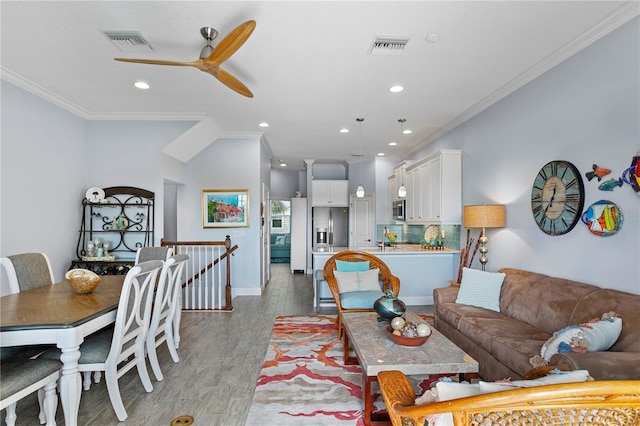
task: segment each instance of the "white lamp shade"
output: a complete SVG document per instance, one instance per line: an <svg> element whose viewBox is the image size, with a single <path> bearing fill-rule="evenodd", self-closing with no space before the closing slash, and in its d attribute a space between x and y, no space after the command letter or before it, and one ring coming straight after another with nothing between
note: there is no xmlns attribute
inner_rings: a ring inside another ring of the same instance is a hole
<svg viewBox="0 0 640 426"><path fill-rule="evenodd" d="M356 197L360 198L364 197L365 193L364 187L361 185L359 185L356 190Z"/></svg>
<svg viewBox="0 0 640 426"><path fill-rule="evenodd" d="M402 184L398 189L398 197L402 198L406 197L407 192L406 187Z"/></svg>

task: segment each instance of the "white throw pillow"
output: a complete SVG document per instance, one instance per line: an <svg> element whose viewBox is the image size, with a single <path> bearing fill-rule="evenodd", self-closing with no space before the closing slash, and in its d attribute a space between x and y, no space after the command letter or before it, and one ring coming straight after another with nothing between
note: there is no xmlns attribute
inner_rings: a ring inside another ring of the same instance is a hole
<svg viewBox="0 0 640 426"><path fill-rule="evenodd" d="M464 267L460 287L457 297L456 303L470 305L492 310L500 313L499 303L501 289L506 273L492 273L468 268Z"/></svg>
<svg viewBox="0 0 640 426"><path fill-rule="evenodd" d="M554 370L546 376L531 380L516 380L512 382L477 382L480 387L480 393L486 393L499 392L516 389L527 388L531 388L535 386L554 385L562 383L569 383L586 382L589 378L589 372L586 370L562 371L558 370Z"/></svg>
<svg viewBox="0 0 640 426"><path fill-rule="evenodd" d="M618 317L610 317L608 313L603 315L603 319L577 325L568 326L558 331L548 340L543 345L541 349L541 356L546 362L550 361L551 357L557 353L570 352L590 352L605 351L615 344L621 333L622 329L622 319Z"/></svg>
<svg viewBox="0 0 640 426"><path fill-rule="evenodd" d="M365 271L358 271L348 272L334 271L334 275L337 281L340 294L348 292L381 290L379 279L379 269L376 268Z"/></svg>

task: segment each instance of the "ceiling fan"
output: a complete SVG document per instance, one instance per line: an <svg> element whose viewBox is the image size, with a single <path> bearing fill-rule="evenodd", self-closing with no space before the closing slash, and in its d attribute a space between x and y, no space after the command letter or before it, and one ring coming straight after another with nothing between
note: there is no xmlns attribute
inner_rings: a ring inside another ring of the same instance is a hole
<svg viewBox="0 0 640 426"><path fill-rule="evenodd" d="M195 67L204 72L211 74L221 82L233 90L247 97L252 98L253 94L241 81L226 71L220 68L220 65L239 49L249 37L255 28L256 24L255 20L249 20L236 28L232 31L219 43L214 48L211 44L212 40L219 34L215 29L208 27L203 27L200 31L202 35L206 40L208 44L202 49L199 60L188 62L127 58L113 58L117 61L158 65L181 66L190 66Z"/></svg>

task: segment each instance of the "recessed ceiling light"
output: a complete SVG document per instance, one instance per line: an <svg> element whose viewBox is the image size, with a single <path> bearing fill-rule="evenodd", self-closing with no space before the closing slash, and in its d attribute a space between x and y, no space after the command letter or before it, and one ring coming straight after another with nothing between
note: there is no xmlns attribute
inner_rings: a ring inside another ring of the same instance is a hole
<svg viewBox="0 0 640 426"><path fill-rule="evenodd" d="M384 152L380 152L376 155L379 156L385 156L385 153Z"/></svg>
<svg viewBox="0 0 640 426"><path fill-rule="evenodd" d="M399 85L395 85L389 88L389 90L390 92L395 93L402 92L404 89L404 87Z"/></svg>
<svg viewBox="0 0 640 426"><path fill-rule="evenodd" d="M387 145L392 146L397 146L397 142L391 141L393 142L391 142Z"/></svg>
<svg viewBox="0 0 640 426"><path fill-rule="evenodd" d="M283 161L285 160L280 160L280 167L285 167L287 166L285 162Z"/></svg>
<svg viewBox="0 0 640 426"><path fill-rule="evenodd" d="M258 124L260 126L258 127L262 127L264 128L269 127L269 123L265 122L262 122Z"/></svg>
<svg viewBox="0 0 640 426"><path fill-rule="evenodd" d="M138 81L134 82L134 84L135 87L142 90L146 90L150 88L150 85L147 83L143 81Z"/></svg>
<svg viewBox="0 0 640 426"><path fill-rule="evenodd" d="M350 130L346 128L343 128L338 132L343 133L349 133L350 131Z"/></svg>
<svg viewBox="0 0 640 426"><path fill-rule="evenodd" d="M434 43L438 42L441 38L441 34L437 33L433 33L426 36L425 39L428 43Z"/></svg>
<svg viewBox="0 0 640 426"><path fill-rule="evenodd" d="M408 129L406 129L401 132L404 134L411 134L412 132L412 130Z"/></svg>

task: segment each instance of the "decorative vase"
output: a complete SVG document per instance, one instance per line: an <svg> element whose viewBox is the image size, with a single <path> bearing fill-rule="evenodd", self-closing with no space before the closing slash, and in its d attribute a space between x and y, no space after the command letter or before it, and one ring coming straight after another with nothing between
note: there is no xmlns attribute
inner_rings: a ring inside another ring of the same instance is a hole
<svg viewBox="0 0 640 426"><path fill-rule="evenodd" d="M374 309L381 319L389 321L396 317L402 316L405 312L406 308L404 302L403 302L395 296L391 290L386 290L385 295L381 297L374 302Z"/></svg>

